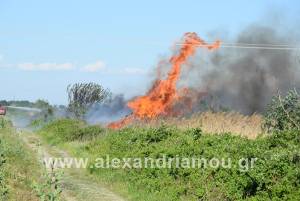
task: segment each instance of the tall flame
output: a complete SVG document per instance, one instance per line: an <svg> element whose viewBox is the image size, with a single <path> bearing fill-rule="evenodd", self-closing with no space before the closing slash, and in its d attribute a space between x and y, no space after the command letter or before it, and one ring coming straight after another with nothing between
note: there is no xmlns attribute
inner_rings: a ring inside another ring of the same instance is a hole
<svg viewBox="0 0 300 201"><path fill-rule="evenodd" d="M167 115L171 113L173 104L181 97L176 85L180 77L182 65L184 64L189 57L195 53L197 47L207 48L208 50L212 50L217 49L220 45L220 41L217 41L213 44L208 44L194 33L189 32L184 35L179 54L171 57L170 62L173 65L169 72L166 79L162 80L157 80L147 94L143 96L138 97L132 101L128 102L128 107L132 109L132 114L116 122L114 122L108 125L111 128L120 128L132 121L136 118L141 119L151 119L157 117L161 115Z"/></svg>

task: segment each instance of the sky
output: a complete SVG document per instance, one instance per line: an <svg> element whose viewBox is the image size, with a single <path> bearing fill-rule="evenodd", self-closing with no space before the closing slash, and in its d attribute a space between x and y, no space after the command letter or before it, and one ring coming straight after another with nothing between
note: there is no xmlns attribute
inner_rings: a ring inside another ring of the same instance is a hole
<svg viewBox="0 0 300 201"><path fill-rule="evenodd" d="M170 47L186 32L197 32L201 37L210 41L217 39L229 40L230 36L237 34L242 28L260 19L264 16L273 15L273 11L281 11L288 19L296 21L300 19L294 17L300 10L300 1L254 0L250 1L234 0L221 1L211 0L187 0L183 1L173 0L160 1L156 0L147 1L135 0L119 1L87 0L83 1L75 0L0 0L0 99L11 100L27 100L34 101L38 99L48 100L51 104L67 104L66 87L70 84L78 82L96 82L109 89L114 93L123 93L128 97L144 93L150 85L153 78L153 70L160 59L168 56L171 52Z"/></svg>

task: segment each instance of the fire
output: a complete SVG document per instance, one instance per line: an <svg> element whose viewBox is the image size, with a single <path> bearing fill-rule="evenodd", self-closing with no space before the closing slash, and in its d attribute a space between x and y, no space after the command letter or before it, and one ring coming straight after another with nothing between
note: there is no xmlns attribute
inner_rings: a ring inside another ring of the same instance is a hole
<svg viewBox="0 0 300 201"><path fill-rule="evenodd" d="M217 49L220 45L220 41L216 41L216 42L212 44L208 44L194 33L189 32L184 35L180 50L178 55L173 55L169 61L172 66L168 74L166 79L162 80L158 79L153 85L146 95L138 97L132 101L128 102L128 107L132 109L132 114L119 121L107 125L111 128L120 128L137 118L140 119L151 119L160 116L168 115L172 113L172 105L182 97L182 93L177 88L176 84L180 77L182 65L186 62L189 57L193 55L198 47L207 48L208 50L212 50ZM186 91L187 89L183 89Z"/></svg>

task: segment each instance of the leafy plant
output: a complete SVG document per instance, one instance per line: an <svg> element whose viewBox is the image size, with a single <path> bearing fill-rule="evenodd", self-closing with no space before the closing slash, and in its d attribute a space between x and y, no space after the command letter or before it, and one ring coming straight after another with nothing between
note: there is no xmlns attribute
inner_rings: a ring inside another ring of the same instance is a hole
<svg viewBox="0 0 300 201"><path fill-rule="evenodd" d="M82 128L81 128L77 130L70 136L69 140L80 140L82 141L87 140L91 140L95 138L100 134L104 132L104 129L99 126L95 125L91 126L89 126Z"/></svg>
<svg viewBox="0 0 300 201"><path fill-rule="evenodd" d="M201 139L200 138L203 134L202 130L200 129L202 128L190 128L192 129L188 129L186 132L190 134L193 138L195 140Z"/></svg>
<svg viewBox="0 0 300 201"><path fill-rule="evenodd" d="M264 116L264 119L263 128L269 132L274 131L286 130L295 129L300 130L300 96L296 90L295 89L290 91L289 91L285 97L282 97L280 93L273 97L271 103L268 105L267 110Z"/></svg>
<svg viewBox="0 0 300 201"><path fill-rule="evenodd" d="M62 193L62 189L60 181L62 176L62 173L55 172L54 167L52 167L50 172L45 174L44 177L44 183L40 184L39 183L35 183L33 184L33 188L37 195L40 200L41 201L60 201L61 193Z"/></svg>

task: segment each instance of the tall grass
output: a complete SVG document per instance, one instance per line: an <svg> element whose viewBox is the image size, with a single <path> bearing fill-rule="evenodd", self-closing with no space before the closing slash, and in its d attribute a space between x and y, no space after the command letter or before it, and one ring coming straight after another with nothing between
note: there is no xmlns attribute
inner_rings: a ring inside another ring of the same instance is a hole
<svg viewBox="0 0 300 201"><path fill-rule="evenodd" d="M195 114L190 117L182 118L172 118L158 119L146 121L138 121L134 122L133 126L144 127L157 127L163 122L168 125L176 126L183 129L188 128L200 128L206 133L215 134L230 133L248 138L253 139L263 133L262 128L262 116L258 114L254 114L250 116L243 115L239 113L235 112L218 112L216 113L208 111L206 112Z"/></svg>

